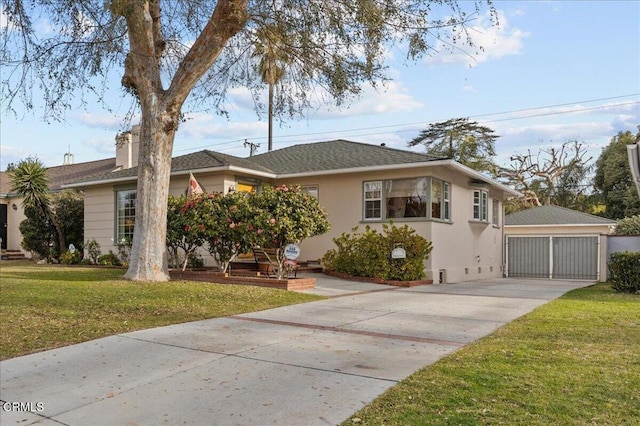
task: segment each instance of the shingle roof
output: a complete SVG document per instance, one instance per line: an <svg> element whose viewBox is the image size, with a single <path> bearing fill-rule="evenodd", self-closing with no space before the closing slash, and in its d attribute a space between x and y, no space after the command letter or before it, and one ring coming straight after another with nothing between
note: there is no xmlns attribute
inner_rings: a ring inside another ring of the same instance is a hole
<svg viewBox="0 0 640 426"><path fill-rule="evenodd" d="M9 194L10 190L9 178L7 172L0 172L0 197L5 197Z"/></svg>
<svg viewBox="0 0 640 426"><path fill-rule="evenodd" d="M253 162L248 159L206 150L196 152L172 158L171 173L186 171L195 171L201 169L207 169L219 167L233 166L268 173L274 173L267 168ZM137 166L98 175L88 176L74 181L73 183L89 182L125 178L129 177L133 178L137 178Z"/></svg>
<svg viewBox="0 0 640 426"><path fill-rule="evenodd" d="M261 154L251 157L252 161L263 166L268 167L279 174L285 174L320 171L325 171L354 168L414 163L422 163L439 159L428 155L381 146L343 140L330 141L297 145Z"/></svg>
<svg viewBox="0 0 640 426"><path fill-rule="evenodd" d="M63 184L69 183L81 178L85 178L99 175L110 172L115 169L115 158L108 158L110 159L99 160L74 164L64 165L47 168L47 173L49 181L49 190L60 190Z"/></svg>
<svg viewBox="0 0 640 426"><path fill-rule="evenodd" d="M86 179L107 173L115 169L115 158L111 158L101 160L50 167L46 169L49 189L54 192L61 189L62 185L73 182L79 179ZM6 196L11 195L9 177L8 172L0 172L0 196Z"/></svg>
<svg viewBox="0 0 640 426"><path fill-rule="evenodd" d="M596 225L601 224L615 225L616 221L562 207L549 205L545 205L513 213L505 216L505 225L525 226L528 225L551 225L592 224Z"/></svg>

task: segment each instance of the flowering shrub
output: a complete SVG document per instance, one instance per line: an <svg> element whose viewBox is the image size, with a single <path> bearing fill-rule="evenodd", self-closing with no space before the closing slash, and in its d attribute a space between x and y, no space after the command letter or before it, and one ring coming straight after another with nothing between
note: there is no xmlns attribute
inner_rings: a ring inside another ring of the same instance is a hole
<svg viewBox="0 0 640 426"><path fill-rule="evenodd" d="M327 215L318 203L317 199L301 191L299 186L292 186L282 185L277 187L265 186L261 193L252 195L250 199L253 207L255 216L253 220L254 227L261 231L256 233L256 243L264 247L276 249L276 260L279 265L277 277L282 278L286 272L285 266L284 247L290 243L298 243L307 238L326 233L330 227Z"/></svg>
<svg viewBox="0 0 640 426"><path fill-rule="evenodd" d="M169 253L169 261L171 266L176 267L182 267L183 271L188 265L189 257L194 255L197 249L203 245L205 241L204 235L198 224L200 211L194 207L203 200L200 195L188 197L185 195L179 197L169 196L168 202L167 221L167 246Z"/></svg>
<svg viewBox="0 0 640 426"><path fill-rule="evenodd" d="M253 225L254 212L248 200L249 194L234 192L225 195L213 193L205 195L198 211L201 223L197 224L198 232L202 232L209 252L216 261L221 272L226 272L230 263L241 253L248 252L255 243L260 229Z"/></svg>
<svg viewBox="0 0 640 426"><path fill-rule="evenodd" d="M249 252L253 246L276 248L279 279L285 274L283 248L290 243L298 243L306 238L327 232L329 228L328 216L321 208L315 198L300 191L299 187L288 187L284 185L276 188L266 186L260 194L232 193L224 195L217 193L201 194L189 197L169 197L167 232L167 245L175 265L181 249L187 259L201 246L205 246L218 265L220 272L226 272L230 263L241 253Z"/></svg>
<svg viewBox="0 0 640 426"><path fill-rule="evenodd" d="M355 276L378 278L403 281L420 279L424 277L424 262L432 251L432 243L420 236L415 234L415 230L405 225L401 227L384 224L382 233L372 230L368 225L363 233L358 233L357 227L353 228L351 234L343 233L340 237L333 239L338 248L330 250L323 256L322 264L328 269ZM400 259L392 259L391 253L395 247L402 247L406 253L406 258Z"/></svg>

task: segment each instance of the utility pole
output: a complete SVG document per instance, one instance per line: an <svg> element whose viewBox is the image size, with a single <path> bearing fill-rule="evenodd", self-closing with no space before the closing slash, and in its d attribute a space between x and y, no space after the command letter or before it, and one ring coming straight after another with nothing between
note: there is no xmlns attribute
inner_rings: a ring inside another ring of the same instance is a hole
<svg viewBox="0 0 640 426"><path fill-rule="evenodd" d="M245 141L243 145L246 148L248 145L250 148L250 157L254 156L253 155L257 150L260 146L260 144L258 143L252 143L245 139Z"/></svg>

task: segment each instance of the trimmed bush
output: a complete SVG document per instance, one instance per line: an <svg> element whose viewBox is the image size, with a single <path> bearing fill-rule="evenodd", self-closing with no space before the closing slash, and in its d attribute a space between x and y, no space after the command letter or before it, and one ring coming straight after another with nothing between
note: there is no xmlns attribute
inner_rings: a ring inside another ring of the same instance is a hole
<svg viewBox="0 0 640 426"><path fill-rule="evenodd" d="M416 234L414 229L410 228L406 225L400 227L384 224L382 234L368 226L363 233L358 233L357 227L353 228L351 233L344 233L339 237L333 240L337 248L328 251L322 259L323 266L329 270L354 276L377 278L388 280L406 281L423 279L424 275L424 261L428 258L432 248L431 242ZM391 253L395 247L402 247L406 252L406 259L393 259Z"/></svg>
<svg viewBox="0 0 640 426"><path fill-rule="evenodd" d="M640 252L618 252L612 254L608 266L610 274L610 280L613 289L619 292L640 294Z"/></svg>

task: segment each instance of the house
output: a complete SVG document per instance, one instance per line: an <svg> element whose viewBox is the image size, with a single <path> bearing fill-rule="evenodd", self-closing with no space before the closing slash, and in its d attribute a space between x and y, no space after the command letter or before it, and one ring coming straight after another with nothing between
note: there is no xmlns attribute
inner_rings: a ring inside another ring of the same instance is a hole
<svg viewBox="0 0 640 426"><path fill-rule="evenodd" d="M512 277L606 280L606 235L612 232L616 223L612 220L557 206L545 205L510 214L505 217L505 255L506 275Z"/></svg>
<svg viewBox="0 0 640 426"><path fill-rule="evenodd" d="M20 223L26 218L22 204L22 197L18 194L11 192L10 188L9 173L0 171L0 237L2 250L11 253L21 253L22 234L19 229ZM71 162L58 166L47 168L47 174L50 192L56 192L62 190L63 185L80 179L96 175L102 175L115 169L115 158L106 159L75 164ZM65 160L69 161L72 157L66 153Z"/></svg>
<svg viewBox="0 0 640 426"><path fill-rule="evenodd" d="M383 223L407 224L433 243L434 250L424 266L427 276L435 282L452 282L503 276L503 200L519 193L455 161L387 147L343 140L298 145L244 158L206 150L176 157L172 161L170 193L174 195L184 194L191 172L207 192L258 191L262 185L297 184L318 198L320 204L328 213L331 229L330 233L305 240L301 245L301 260L318 260L334 245L332 239L356 226L381 229ZM117 149L118 170L80 180L64 186L83 190L85 194L85 239L96 239L104 251L115 250L114 242L133 235L137 170L133 153L137 152L137 127L118 140Z"/></svg>

